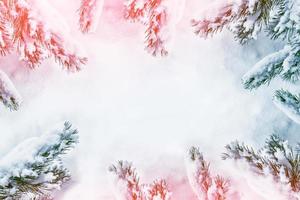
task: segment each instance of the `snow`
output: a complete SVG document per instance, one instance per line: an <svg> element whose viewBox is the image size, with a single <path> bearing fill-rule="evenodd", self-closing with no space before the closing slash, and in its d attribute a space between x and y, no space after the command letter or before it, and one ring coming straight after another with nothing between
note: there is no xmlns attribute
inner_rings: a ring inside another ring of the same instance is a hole
<svg viewBox="0 0 300 200"><path fill-rule="evenodd" d="M300 124L300 112L299 105L295 104L295 102L290 102L288 98L286 100L288 101L284 102L283 102L276 98L274 98L274 104L284 113L291 119L295 122L299 124Z"/></svg>
<svg viewBox="0 0 300 200"><path fill-rule="evenodd" d="M268 55L255 64L243 77L243 83L245 84L250 81L250 88L256 88L263 84L261 83L268 82L272 79L274 75L278 75L280 71L279 69L278 71L279 64L284 62L290 51L290 50L289 46L286 46L286 47L279 51Z"/></svg>
<svg viewBox="0 0 300 200"><path fill-rule="evenodd" d="M55 151L62 152L62 148L66 147L57 144L64 144L66 139L73 136L74 129L70 129L69 123L64 123L64 129L52 131L39 137L30 138L24 141L3 157L0 161L0 182L3 184L1 190L1 195L5 197L5 195L12 195L17 192L20 196L26 195L26 189L22 188L19 183L11 177L18 177L28 179L27 181L37 184L42 184L37 191L41 190L46 194L50 191L56 189L60 189L60 185L65 182L69 173L66 169L62 167L62 162L59 156L62 156L60 155L50 158ZM38 170L32 166L39 166L47 162L47 167L42 167ZM47 161L47 156L42 155L45 151L49 153L49 158ZM64 175L65 179L58 178L62 175ZM11 197L7 197L8 200ZM30 177L32 178L25 178Z"/></svg>
<svg viewBox="0 0 300 200"><path fill-rule="evenodd" d="M114 200L114 195L108 184L107 176L108 166L116 160L124 159L134 162L144 182L149 183L155 178L166 178L175 199L196 199L187 180L183 158L187 148L193 145L199 145L214 167L223 168L224 162L219 161L224 145L233 140L238 139L250 142L254 138L262 138L272 132L274 124L280 126L288 121L273 107L265 93L249 94L240 85L240 74L252 65L248 58L255 58L256 52L243 49L223 33L215 39L205 41L195 37L190 28L190 18L199 9L212 1L186 1L186 9L180 23L176 27L173 47L169 57L162 59L152 58L143 51L143 30L137 25L120 20L123 0L105 1L100 24L95 34L83 36L79 33L76 14L79 5L70 0L55 0L50 3L67 19L72 31L72 37L86 49L89 59L87 66L81 72L74 74L64 74L53 61L44 62L41 67L29 72L18 65L9 65L18 69L9 71L16 77L18 88L22 93L25 105L16 113L0 112L1 143L0 154L3 156L18 143L33 136L39 136L41 132L60 120L70 120L80 130L80 142L77 149L67 161L73 180L69 187L65 187L57 196L57 200L68 200L99 199ZM238 182L246 197L253 197L255 191L248 188L245 180L256 180L250 174ZM3 60L3 65L18 62L12 57ZM273 192L273 188L261 183L265 190ZM262 196L256 195L253 199L262 200ZM230 171L234 165L230 165L224 169ZM262 44L263 49L270 47ZM232 169L232 174L238 173Z"/></svg>
<svg viewBox="0 0 300 200"><path fill-rule="evenodd" d="M21 172L25 174L27 173L31 173L32 172L27 169L22 170L24 163L25 164L41 158L35 156L39 153L37 151L41 149L46 147L48 144L50 145L56 142L59 138L57 133L60 133L62 128L60 126L60 129L54 129L53 131L49 131L46 133L39 137L33 137L25 140L14 148L0 160L0 166L1 170L6 171L8 171L14 168L16 169L16 173L18 173L18 169L23 171Z"/></svg>
<svg viewBox="0 0 300 200"><path fill-rule="evenodd" d="M300 18L299 14L300 2L296 0L297 1L290 0L286 0L285 3L286 7L283 14L279 17L278 22L274 28L274 31L279 33L278 34L284 33L282 34L285 35L284 31L285 33L285 30L287 34L292 33L292 31L286 31L293 29L294 31L298 31L300 30L299 27Z"/></svg>
<svg viewBox="0 0 300 200"><path fill-rule="evenodd" d="M87 32L92 33L96 32L97 27L99 22L103 7L104 1L105 0L82 0L82 7L80 8L82 13L80 13L81 15L80 22L81 28L83 32Z"/></svg>
<svg viewBox="0 0 300 200"><path fill-rule="evenodd" d="M20 105L22 101L22 99L19 93L15 87L12 82L4 72L0 70L0 98L4 105L13 110L17 110Z"/></svg>
<svg viewBox="0 0 300 200"><path fill-rule="evenodd" d="M203 163L203 158L199 151L198 151L194 153L195 157L195 160L191 159L191 154L188 154L188 156L186 159L186 167L188 179L191 186L195 194L197 195L198 199L206 199L207 197L207 191L203 190L203 182L206 182L211 183L211 177L209 176L208 175L207 180L203 179L203 176L201 175L203 172L202 161Z"/></svg>

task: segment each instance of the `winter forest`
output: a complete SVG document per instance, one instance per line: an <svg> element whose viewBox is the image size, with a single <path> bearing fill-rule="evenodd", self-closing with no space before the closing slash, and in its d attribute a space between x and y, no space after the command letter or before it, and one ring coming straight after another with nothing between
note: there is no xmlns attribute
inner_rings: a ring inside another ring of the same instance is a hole
<svg viewBox="0 0 300 200"><path fill-rule="evenodd" d="M0 199L7 200L300 200L300 0L43 0L0 0Z"/></svg>

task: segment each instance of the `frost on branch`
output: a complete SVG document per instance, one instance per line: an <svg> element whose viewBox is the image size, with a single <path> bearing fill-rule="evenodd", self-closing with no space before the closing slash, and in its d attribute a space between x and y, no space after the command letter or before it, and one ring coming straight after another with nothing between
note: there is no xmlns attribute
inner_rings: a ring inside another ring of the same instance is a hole
<svg viewBox="0 0 300 200"><path fill-rule="evenodd" d="M288 44L281 50L277 52L272 53L261 60L244 75L243 80L244 85L246 89L255 89L259 87L264 84L269 83L272 79L278 75L280 75L283 80L289 81L293 83L298 81L300 77L300 46L299 47L300 42L295 42L299 40L294 39L293 43Z"/></svg>
<svg viewBox="0 0 300 200"><path fill-rule="evenodd" d="M276 106L290 118L294 121L298 123L300 123L300 98L298 94L298 96L293 94L288 91L284 90L277 90L274 97L274 102Z"/></svg>
<svg viewBox="0 0 300 200"><path fill-rule="evenodd" d="M188 177L190 184L193 190L197 196L199 200L224 200L228 198L229 182L225 179L220 176L212 177L209 167L209 163L207 163L199 149L195 147L189 149L189 153L186 164Z"/></svg>
<svg viewBox="0 0 300 200"><path fill-rule="evenodd" d="M65 40L60 33L55 32L48 28L46 22L41 20L35 9L25 0L4 0L0 2L0 28L1 32L0 39L0 46L1 54L3 55L9 52L11 48L16 48L21 60L27 64L31 68L35 67L41 63L45 59L49 57L54 57L56 61L65 66L68 70L73 71L79 70L82 64L86 64L86 58L80 57L74 52L68 49Z"/></svg>
<svg viewBox="0 0 300 200"><path fill-rule="evenodd" d="M269 18L271 9L276 1L270 0L230 0L228 1L219 1L214 5L203 13L203 17L199 19L192 19L192 25L194 26L196 34L202 37L206 37L220 31L225 27L234 33L236 39L242 43L244 43L251 39L256 38L258 33Z"/></svg>
<svg viewBox="0 0 300 200"><path fill-rule="evenodd" d="M113 176L113 183L116 190L116 196L118 200L170 200L171 194L168 189L165 180L158 180L151 184L140 184L138 175L136 174L135 170L132 166L132 164L126 161L120 161L115 165L109 166L109 170Z"/></svg>
<svg viewBox="0 0 300 200"><path fill-rule="evenodd" d="M269 26L267 30L272 39L276 39L279 38L283 39L287 38L294 37L294 35L298 35L300 29L299 25L300 21L299 14L300 5L299 1L295 0L279 0L281 1L276 1L271 13L270 14Z"/></svg>
<svg viewBox="0 0 300 200"><path fill-rule="evenodd" d="M243 83L245 88L248 89L255 89L264 84L268 84L274 77L280 74L283 70L283 64L290 52L290 48L285 48L269 55L264 58L257 63L243 76Z"/></svg>
<svg viewBox="0 0 300 200"><path fill-rule="evenodd" d="M147 0L125 0L124 7L125 5L125 11L124 9L125 14L124 15L125 19L127 19L131 21L141 21L141 22L145 19L143 19L147 14L146 12L148 8L147 9L148 3L147 5Z"/></svg>
<svg viewBox="0 0 300 200"><path fill-rule="evenodd" d="M61 156L67 153L78 141L78 134L77 130L72 128L70 123L66 122L62 130L58 130L42 136L38 138L34 138L26 140L20 144L8 154L0 160L0 199L51 199L50 191L57 189L60 189L61 185L70 179L70 173L63 165L61 158Z"/></svg>
<svg viewBox="0 0 300 200"><path fill-rule="evenodd" d="M166 31L168 24L168 14L166 6L162 5L164 0L126 0L125 5L125 18L131 21L136 21L142 23L146 27L145 34L145 42L146 46L145 48L148 52L154 56L167 56L168 52L165 46L167 41L167 35Z"/></svg>
<svg viewBox="0 0 300 200"><path fill-rule="evenodd" d="M292 148L288 143L288 142L276 135L271 135L269 139L267 139L264 147L257 151L252 148L238 142L231 143L231 144L226 146L226 151L223 155L223 159L232 159L236 161L242 161L248 163L254 172L264 176L272 176L275 181L286 186L290 187L291 194L300 192L300 164L299 143L296 148Z"/></svg>
<svg viewBox="0 0 300 200"><path fill-rule="evenodd" d="M150 3L151 7L150 8L149 19L148 23L146 23L147 28L145 34L146 32L145 44L146 42L146 50L151 54L154 56L160 55L165 57L168 53L164 44L167 39L166 40L164 30L165 26L167 26L167 13L166 8L165 8L154 1Z"/></svg>
<svg viewBox="0 0 300 200"><path fill-rule="evenodd" d="M13 46L9 29L10 24L7 19L7 17L0 14L0 52L1 56L5 56L6 55L10 52L13 47L11 46ZM0 13L5 13L6 11L5 7L3 6L3 2L0 2Z"/></svg>
<svg viewBox="0 0 300 200"><path fill-rule="evenodd" d="M93 32L96 30L98 23L102 10L104 0L81 0L81 5L79 9L79 22L80 28L83 33Z"/></svg>
<svg viewBox="0 0 300 200"><path fill-rule="evenodd" d="M0 99L4 105L8 108L12 110L17 110L19 107L22 101L21 97L13 84L6 74L2 71L0 69Z"/></svg>
<svg viewBox="0 0 300 200"><path fill-rule="evenodd" d="M153 181L155 182L149 185L150 186L144 185L145 200L170 200L171 198L171 194L168 189L167 186L166 181L164 180L160 180L156 181Z"/></svg>
<svg viewBox="0 0 300 200"><path fill-rule="evenodd" d="M236 39L243 43L252 38L256 38L257 34L263 30L270 39L279 39L284 43L284 47L279 51L271 53L255 64L243 77L243 84L246 89L255 89L264 84L268 84L274 77L279 76L285 81L292 83L299 81L300 77L300 39L299 35L300 31L300 1L296 0L281 0L277 1L269 0L228 0L230 1L218 3L205 13L203 13L203 18L198 20L193 20L193 25L197 28L195 32L201 36L205 37L223 29L224 27L228 27L234 34ZM300 118L298 115L299 111L295 110L295 107L279 101L275 101L286 114L293 119ZM286 94L284 98L278 98L284 94L276 92L275 99L286 99ZM214 8L218 12L211 12Z"/></svg>
<svg viewBox="0 0 300 200"><path fill-rule="evenodd" d="M120 200L141 200L142 198L142 190L139 181L139 179L136 174L135 169L133 169L131 163L130 163L126 161L120 161L115 165L110 166L109 170L114 176L114 182L117 192L119 192L118 196Z"/></svg>

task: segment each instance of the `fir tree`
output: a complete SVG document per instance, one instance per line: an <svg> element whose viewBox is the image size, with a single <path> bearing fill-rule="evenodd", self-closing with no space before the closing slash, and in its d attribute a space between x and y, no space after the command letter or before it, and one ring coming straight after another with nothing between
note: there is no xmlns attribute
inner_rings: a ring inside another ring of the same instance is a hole
<svg viewBox="0 0 300 200"><path fill-rule="evenodd" d="M132 164L126 161L120 161L115 165L109 166L109 171L112 173L114 181L114 186L116 190L116 196L118 200L170 200L171 194L169 191L165 180L159 180L155 181L151 184L141 184L138 176L135 170L132 166Z"/></svg>
<svg viewBox="0 0 300 200"><path fill-rule="evenodd" d="M197 196L199 200L222 200L229 199L228 191L230 186L229 181L222 177L218 175L216 176L212 176L210 170L210 165L204 158L202 154L197 147L190 147L189 154L187 160L187 171L190 184L193 190Z"/></svg>
<svg viewBox="0 0 300 200"><path fill-rule="evenodd" d="M55 131L37 138L28 139L20 144L12 151L0 160L0 199L10 200L11 199L35 199L39 200L46 199L52 199L51 195L51 191L60 188L62 184L69 180L71 176L68 170L64 166L60 157L70 151L78 141L78 133L76 129L72 128L70 123L66 122L63 129Z"/></svg>
<svg viewBox="0 0 300 200"><path fill-rule="evenodd" d="M217 8L218 12L212 16L208 15L201 19L193 20L193 24L195 27L195 32L202 37L206 37L226 27L233 32L236 39L242 43L245 43L251 39L256 38L258 33L262 31L266 32L271 39L284 41L285 45L282 49L266 56L254 65L252 69L244 75L243 80L244 87L251 90L259 87L265 84L269 84L275 77L279 76L284 80L293 83L298 82L300 77L300 38L299 40L300 22L300 3L296 0L235 0L218 4ZM295 121L299 123L300 119L299 110L296 109L300 101L295 101L296 96L287 91L278 90L274 97L275 104Z"/></svg>

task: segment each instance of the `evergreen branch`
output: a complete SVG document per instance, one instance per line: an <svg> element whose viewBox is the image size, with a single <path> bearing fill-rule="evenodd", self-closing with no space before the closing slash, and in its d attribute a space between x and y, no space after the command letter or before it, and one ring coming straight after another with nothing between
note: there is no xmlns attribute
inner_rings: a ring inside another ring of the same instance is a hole
<svg viewBox="0 0 300 200"><path fill-rule="evenodd" d="M81 5L78 11L79 11L79 24L81 32L85 33L94 32L98 24L98 20L101 14L102 9L103 5L103 0L81 0Z"/></svg>
<svg viewBox="0 0 300 200"><path fill-rule="evenodd" d="M108 170L113 174L115 187L116 187L117 193L116 195L121 199L128 200L170 200L171 194L167 187L166 180L161 180L155 181L151 184L140 184L138 175L136 174L135 170L132 166L132 164L126 161L120 161L115 165L111 165Z"/></svg>
<svg viewBox="0 0 300 200"><path fill-rule="evenodd" d="M254 65L242 78L245 89L255 89L263 85L268 84L276 77L280 75L283 80L294 83L300 80L300 42L299 38L300 28L300 22L299 13L300 5L298 1L294 0L256 0L252 1L246 0L237 1L233 0L228 2L220 2L218 6L214 6L214 10L219 11L212 15L210 13L202 18L203 19L193 20L193 25L196 28L195 33L203 37L206 37L222 30L226 27L233 33L236 40L243 44L249 40L256 37L262 30L266 31L268 36L273 40L281 39L285 44L282 50L272 53L266 56ZM275 102L278 107L293 120L300 124L300 113L296 104L291 102L294 98L279 91L275 95Z"/></svg>
<svg viewBox="0 0 300 200"><path fill-rule="evenodd" d="M237 142L231 144L226 146L226 150L227 152L223 154L223 159L233 159L236 161L240 161L245 160L251 167L253 171L265 176L272 175L274 180L277 182L288 185L293 192L300 192L300 155L297 151L287 144L289 143L276 135L271 135L269 139L266 140L266 144L263 148L256 152L251 148L244 145L241 145Z"/></svg>
<svg viewBox="0 0 300 200"><path fill-rule="evenodd" d="M198 20L192 20L192 24L195 28L195 33L202 37L206 37L222 30L225 26L232 32L233 32L235 37L240 43L244 44L249 40L257 37L257 33L261 31L262 27L267 24L270 16L270 12L276 2L272 0L265 0L247 1L249 0L235 1L234 0L226 3L218 3L221 4L216 7L218 8L212 8L219 10L215 16L207 16L202 19Z"/></svg>
<svg viewBox="0 0 300 200"><path fill-rule="evenodd" d="M277 52L271 54L267 56L261 60L250 69L243 77L243 83L245 88L248 89L255 89L259 87L264 84L269 84L271 80L282 72L283 68L283 63L289 53L289 48L285 48Z"/></svg>
<svg viewBox="0 0 300 200"><path fill-rule="evenodd" d="M139 178L136 173L134 167L133 169L132 164L126 161L118 161L116 165L112 165L109 167L109 171L115 176L115 183L117 187L118 192L122 193L120 194L124 200L142 200L142 193L141 186L139 182ZM126 188L126 191L123 191L124 188Z"/></svg>
<svg viewBox="0 0 300 200"><path fill-rule="evenodd" d="M290 118L295 121L299 123L300 123L300 97L299 95L295 95L290 92L286 90L280 89L282 90L278 90L275 92L274 101L275 105Z"/></svg>
<svg viewBox="0 0 300 200"><path fill-rule="evenodd" d="M300 77L300 40L296 37L295 36L288 44L289 54L286 58L283 63L283 67L282 78L287 81L294 83L298 81Z"/></svg>
<svg viewBox="0 0 300 200"><path fill-rule="evenodd" d="M202 154L199 150L199 148L191 147L188 154L187 163L187 171L190 184L193 190L197 196L199 200L205 199L208 200L223 200L227 199L228 195L229 188L229 184L228 180L227 180L222 177L218 175L214 177L212 176L209 168L209 164L204 158Z"/></svg>
<svg viewBox="0 0 300 200"><path fill-rule="evenodd" d="M264 169L268 163L263 156L262 156L257 152L254 151L254 149L243 144L241 144L237 141L236 141L225 146L226 151L227 152L223 153L222 157L225 161L226 159L241 160L245 160L255 171L259 173L263 173Z"/></svg>
<svg viewBox="0 0 300 200"><path fill-rule="evenodd" d="M168 52L165 46L167 41L166 32L166 28L168 25L168 19L167 21L168 15L167 9L163 4L163 0L126 0L125 5L124 3L125 9L124 17L128 20L134 22L139 22L146 27L145 34L145 44L146 44L145 48L151 55L156 56L167 56Z"/></svg>
<svg viewBox="0 0 300 200"><path fill-rule="evenodd" d="M143 185L144 189L143 188L145 194L144 195L146 200L168 200L171 198L171 194L169 190L168 189L167 184L165 180L156 180L158 181L154 181L150 186L147 185Z"/></svg>
<svg viewBox="0 0 300 200"><path fill-rule="evenodd" d="M12 82L4 72L0 70L0 100L5 106L11 110L18 110L19 106L21 105L22 99L20 95Z"/></svg>
<svg viewBox="0 0 300 200"><path fill-rule="evenodd" d="M146 0L125 0L124 7L124 15L125 19L135 22L136 21L143 21L143 19L146 15L147 9L147 5L148 7Z"/></svg>
<svg viewBox="0 0 300 200"><path fill-rule="evenodd" d="M229 190L230 185L228 180L218 175L214 178L213 183L213 185L208 192L208 200L224 200L228 199L227 196L227 194Z"/></svg>
<svg viewBox="0 0 300 200"><path fill-rule="evenodd" d="M55 132L56 133L39 138L35 138L25 141L3 159L0 166L0 199L22 199L29 195L36 199L40 199L49 198L50 193L49 192L60 187L64 183L70 179L70 172L64 167L60 156L66 153L78 142L78 134L77 130L72 128L70 123L65 122L63 130ZM28 148L26 154L26 158L23 158L23 154L19 155L24 148ZM10 161L11 158L19 158L19 160ZM27 147L29 142L30 146Z"/></svg>
<svg viewBox="0 0 300 200"><path fill-rule="evenodd" d="M267 29L268 35L269 35L271 39L277 39L279 38L284 39L292 37L300 30L297 29L299 29L297 25L299 22L295 17L294 19L294 15L298 13L298 5L292 0L277 0L272 10L272 14L270 17Z"/></svg>
<svg viewBox="0 0 300 200"><path fill-rule="evenodd" d="M56 32L51 29L48 29L45 21L41 21L36 11L27 0L2 0L0 3L0 32L1 30L0 39L0 53L5 56L12 49L16 49L20 58L25 64L31 68L38 66L42 61L52 56L56 61L71 71L76 71L80 69L82 65L87 62L87 58L78 56L67 47L65 40L61 35L61 33Z"/></svg>

